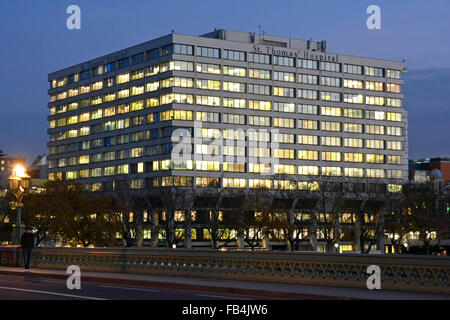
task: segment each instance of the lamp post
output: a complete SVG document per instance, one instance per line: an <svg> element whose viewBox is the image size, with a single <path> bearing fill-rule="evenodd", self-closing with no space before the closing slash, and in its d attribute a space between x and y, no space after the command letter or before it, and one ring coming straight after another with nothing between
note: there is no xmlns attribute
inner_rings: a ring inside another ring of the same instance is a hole
<svg viewBox="0 0 450 320"><path fill-rule="evenodd" d="M13 169L12 174L9 178L9 185L10 191L16 196L16 201L15 206L17 210L16 216L16 220L15 224L13 228L13 235L12 244L16 245L20 244L20 239L24 231L24 225L22 224L21 217L22 209L23 205L22 201L24 193L30 188L30 176L28 176L24 167L18 165Z"/></svg>

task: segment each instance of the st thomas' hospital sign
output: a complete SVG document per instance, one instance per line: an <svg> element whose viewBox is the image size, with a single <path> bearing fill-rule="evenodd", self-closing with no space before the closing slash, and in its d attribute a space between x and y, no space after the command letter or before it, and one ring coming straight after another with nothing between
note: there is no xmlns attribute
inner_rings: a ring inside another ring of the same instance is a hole
<svg viewBox="0 0 450 320"><path fill-rule="evenodd" d="M277 49L273 47L268 46L264 47L258 46L253 46L253 53L271 54L272 55L290 57L297 58L301 58L314 60L323 61L334 62L338 62L338 55L325 54L312 51L293 50Z"/></svg>

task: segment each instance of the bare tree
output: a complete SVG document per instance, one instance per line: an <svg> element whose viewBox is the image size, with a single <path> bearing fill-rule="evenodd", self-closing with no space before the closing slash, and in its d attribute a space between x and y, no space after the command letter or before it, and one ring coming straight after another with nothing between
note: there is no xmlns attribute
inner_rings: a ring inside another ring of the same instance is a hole
<svg viewBox="0 0 450 320"><path fill-rule="evenodd" d="M427 255L430 254L430 247L432 239L432 233L435 232L437 241L438 241L447 235L449 227L449 218L446 212L447 206L445 198L440 192L433 190L431 184L423 184L419 190L412 186L407 187L404 193L405 195L404 206L411 218L411 231L415 231L419 233L419 239L423 244Z"/></svg>
<svg viewBox="0 0 450 320"><path fill-rule="evenodd" d="M321 236L326 243L326 248L327 252L332 252L335 250L334 245L340 241L343 235L342 229L340 225L340 216L343 211L344 191L341 179L337 179L332 177L322 175L316 178L312 178L309 182L310 184L308 188L308 197L315 200L316 202L315 210L311 217L312 223L319 228Z"/></svg>

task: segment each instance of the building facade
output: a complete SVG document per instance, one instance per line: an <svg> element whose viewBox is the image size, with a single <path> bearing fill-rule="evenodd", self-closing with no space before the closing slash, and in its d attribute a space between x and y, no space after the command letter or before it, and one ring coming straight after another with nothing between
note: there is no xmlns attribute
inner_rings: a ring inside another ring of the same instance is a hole
<svg viewBox="0 0 450 320"><path fill-rule="evenodd" d="M172 34L49 74L49 178L78 181L93 191L112 191L118 188L143 189L162 186L188 186L205 187L213 183L228 188L308 188L309 182L320 175L371 180L385 184L387 188L395 189L408 179L408 140L407 111L402 107L401 78L404 67L402 62L350 56L326 52L326 42L317 42L225 30L216 30L201 36Z"/></svg>
<svg viewBox="0 0 450 320"><path fill-rule="evenodd" d="M26 161L27 160L23 157L14 157L7 155L2 154L2 152L0 149L0 172L5 172L11 174L14 167L19 164L24 166Z"/></svg>

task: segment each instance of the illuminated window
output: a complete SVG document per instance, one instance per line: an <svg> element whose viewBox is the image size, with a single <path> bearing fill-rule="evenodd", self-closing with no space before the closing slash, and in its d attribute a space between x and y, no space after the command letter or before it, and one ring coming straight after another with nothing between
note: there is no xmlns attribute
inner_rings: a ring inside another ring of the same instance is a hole
<svg viewBox="0 0 450 320"><path fill-rule="evenodd" d="M223 165L223 171L226 172L238 172L242 173L246 171L246 164L244 163L236 163L224 162Z"/></svg>
<svg viewBox="0 0 450 320"><path fill-rule="evenodd" d="M277 174L285 174L294 175L297 173L297 169L295 165L290 165L281 164L277 165L274 165L274 173Z"/></svg>
<svg viewBox="0 0 450 320"><path fill-rule="evenodd" d="M290 118L282 118L274 117L273 120L273 125L274 127L289 128L293 128L295 127L295 123L294 119Z"/></svg>
<svg viewBox="0 0 450 320"><path fill-rule="evenodd" d="M170 93L171 94L166 94L161 96L161 105L173 103L192 104L194 103L193 95L186 94Z"/></svg>
<svg viewBox="0 0 450 320"><path fill-rule="evenodd" d="M387 149L390 150L402 150L403 148L403 146L402 141L387 141Z"/></svg>
<svg viewBox="0 0 450 320"><path fill-rule="evenodd" d="M117 98L120 99L129 97L129 89L124 89L117 92Z"/></svg>
<svg viewBox="0 0 450 320"><path fill-rule="evenodd" d="M243 68L231 66L224 66L223 69L223 73L224 75L240 77L246 77L246 68Z"/></svg>
<svg viewBox="0 0 450 320"><path fill-rule="evenodd" d="M366 66L365 69L365 75L379 77L384 77L384 69L380 68Z"/></svg>
<svg viewBox="0 0 450 320"><path fill-rule="evenodd" d="M92 120L102 118L102 109L97 109L99 110L93 111L91 113L91 118Z"/></svg>
<svg viewBox="0 0 450 320"><path fill-rule="evenodd" d="M319 167L317 166L298 166L298 174L301 175L318 175L319 173Z"/></svg>
<svg viewBox="0 0 450 320"><path fill-rule="evenodd" d="M384 149L384 140L368 139L366 141L366 148L375 149Z"/></svg>
<svg viewBox="0 0 450 320"><path fill-rule="evenodd" d="M298 144L313 145L318 145L318 136L304 135L299 135L298 134L297 139Z"/></svg>
<svg viewBox="0 0 450 320"><path fill-rule="evenodd" d="M248 123L249 125L260 126L270 126L270 117L254 116L248 116Z"/></svg>
<svg viewBox="0 0 450 320"><path fill-rule="evenodd" d="M211 96L197 95L196 98L196 104L200 105L215 106L220 106L220 97L215 96Z"/></svg>
<svg viewBox="0 0 450 320"><path fill-rule="evenodd" d="M245 99L233 98L223 98L223 105L224 107L235 108L245 109L246 107L246 101Z"/></svg>
<svg viewBox="0 0 450 320"><path fill-rule="evenodd" d="M210 161L199 161L201 160L195 162L195 164L196 170L203 171L220 171L220 162Z"/></svg>
<svg viewBox="0 0 450 320"><path fill-rule="evenodd" d="M363 133L363 126L362 124L348 123L344 123L343 130L344 132L357 133Z"/></svg>
<svg viewBox="0 0 450 320"><path fill-rule="evenodd" d="M264 179L249 179L249 188L256 189L260 189L258 188L265 189L272 189L272 180Z"/></svg>
<svg viewBox="0 0 450 320"><path fill-rule="evenodd" d="M352 94L344 93L344 102L348 103L359 104L363 104L364 102L364 96L361 94Z"/></svg>
<svg viewBox="0 0 450 320"><path fill-rule="evenodd" d="M99 90L103 88L103 81L98 81L92 84L92 91Z"/></svg>
<svg viewBox="0 0 450 320"><path fill-rule="evenodd" d="M301 160L319 160L319 153L318 151L310 150L298 150L298 159Z"/></svg>
<svg viewBox="0 0 450 320"><path fill-rule="evenodd" d="M322 167L321 170L322 175L327 176L342 176L342 168L340 167Z"/></svg>
<svg viewBox="0 0 450 320"><path fill-rule="evenodd" d="M347 162L355 162L360 163L364 162L364 157L362 153L344 153L344 161Z"/></svg>
<svg viewBox="0 0 450 320"><path fill-rule="evenodd" d="M298 98L306 99L317 100L318 98L318 91L314 90L300 89L298 89Z"/></svg>
<svg viewBox="0 0 450 320"><path fill-rule="evenodd" d="M137 100L139 101L135 101L131 103L131 111L136 111L144 109L144 100Z"/></svg>
<svg viewBox="0 0 450 320"><path fill-rule="evenodd" d="M324 146L341 146L341 138L339 137L326 136L322 136L321 139L321 144Z"/></svg>
<svg viewBox="0 0 450 320"><path fill-rule="evenodd" d="M121 84L124 83L129 82L130 78L130 74L128 73L125 73L117 75L116 82L117 84Z"/></svg>
<svg viewBox="0 0 450 320"><path fill-rule="evenodd" d="M366 117L367 119L376 120L385 120L386 118L386 114L384 111L380 111L368 110L366 112Z"/></svg>
<svg viewBox="0 0 450 320"><path fill-rule="evenodd" d="M196 66L196 71L201 73L216 74L221 74L220 65L215 64L201 63L197 63Z"/></svg>
<svg viewBox="0 0 450 320"><path fill-rule="evenodd" d="M385 99L384 97L370 96L366 96L366 104L371 105L376 105L383 106L385 103Z"/></svg>
<svg viewBox="0 0 450 320"><path fill-rule="evenodd" d="M249 100L249 109L266 111L270 111L272 108L272 103L269 101L251 100Z"/></svg>
<svg viewBox="0 0 450 320"><path fill-rule="evenodd" d="M244 83L230 82L224 81L223 84L223 89L224 91L235 92L240 92L242 93L246 91L246 86ZM220 85L219 83L219 89L217 90L220 90Z"/></svg>
<svg viewBox="0 0 450 320"><path fill-rule="evenodd" d="M275 158L286 159L295 159L295 150L293 149L274 149L274 156Z"/></svg>
<svg viewBox="0 0 450 320"><path fill-rule="evenodd" d="M142 86L133 86L131 89L131 95L139 95L144 93L144 85L140 85Z"/></svg>
<svg viewBox="0 0 450 320"><path fill-rule="evenodd" d="M223 187L230 188L245 188L247 184L247 179L233 178L223 178Z"/></svg>
<svg viewBox="0 0 450 320"><path fill-rule="evenodd" d="M155 75L159 73L160 68L159 64L157 65L150 66L146 68L146 76L151 76Z"/></svg>
<svg viewBox="0 0 450 320"><path fill-rule="evenodd" d="M273 89L273 94L274 96L291 97L295 97L295 90L294 88L278 87L274 86Z"/></svg>
<svg viewBox="0 0 450 320"><path fill-rule="evenodd" d="M278 102L274 102L273 105L273 109L274 111L283 112L295 113L296 111L296 107L295 103L288 103Z"/></svg>
<svg viewBox="0 0 450 320"><path fill-rule="evenodd" d="M380 154L366 154L366 162L369 163L384 164L385 162L385 156Z"/></svg>
<svg viewBox="0 0 450 320"><path fill-rule="evenodd" d="M344 176L349 177L364 177L364 169L362 168L344 168Z"/></svg>
<svg viewBox="0 0 450 320"><path fill-rule="evenodd" d="M254 69L250 68L249 71L249 77L252 78L262 79L266 80L270 80L271 78L271 71L269 70L258 69Z"/></svg>
<svg viewBox="0 0 450 320"><path fill-rule="evenodd" d="M321 130L326 131L333 131L337 132L341 131L341 123L337 122L333 122L323 121L321 123Z"/></svg>
<svg viewBox="0 0 450 320"><path fill-rule="evenodd" d="M88 112L84 113L79 115L79 122L89 121L90 119L90 113Z"/></svg>
<svg viewBox="0 0 450 320"><path fill-rule="evenodd" d="M370 134L383 135L385 134L384 126L374 125L366 125L366 133Z"/></svg>
<svg viewBox="0 0 450 320"><path fill-rule="evenodd" d="M266 174L270 174L271 172L271 164L269 164L249 163L249 173L255 173Z"/></svg>
<svg viewBox="0 0 450 320"><path fill-rule="evenodd" d="M400 113L387 112L387 120L390 121L402 121L402 114Z"/></svg>
<svg viewBox="0 0 450 320"><path fill-rule="evenodd" d="M322 91L321 94L321 100L328 101L340 102L341 100L341 93L335 92Z"/></svg>
<svg viewBox="0 0 450 320"><path fill-rule="evenodd" d="M111 92L104 95L104 101L107 102L114 101L116 98L116 94L115 92Z"/></svg>
<svg viewBox="0 0 450 320"><path fill-rule="evenodd" d="M298 127L299 129L310 130L317 130L318 128L318 121L314 120L305 120L299 119L298 122Z"/></svg>
<svg viewBox="0 0 450 320"><path fill-rule="evenodd" d="M366 176L370 178L385 178L385 170L383 169L366 169Z"/></svg>
<svg viewBox="0 0 450 320"><path fill-rule="evenodd" d="M193 79L191 78L175 77L171 77L173 78L169 78L161 80L161 86L162 88L175 87L184 87L193 88ZM220 81L219 83L219 91L220 89ZM213 89L216 90L218 89Z"/></svg>
<svg viewBox="0 0 450 320"><path fill-rule="evenodd" d="M196 121L211 122L217 123L220 122L220 115L219 113L211 112L201 112L197 111L196 114Z"/></svg>
<svg viewBox="0 0 450 320"><path fill-rule="evenodd" d="M388 156L388 159L387 163L392 164L402 164L402 160L401 156Z"/></svg>
<svg viewBox="0 0 450 320"><path fill-rule="evenodd" d="M82 155L84 156L80 156L78 162L80 164L88 164L90 159L89 156L90 155Z"/></svg>
<svg viewBox="0 0 450 320"><path fill-rule="evenodd" d="M400 85L396 84L388 83L386 83L386 91L389 92L400 93L401 89L400 90Z"/></svg>
<svg viewBox="0 0 450 320"><path fill-rule="evenodd" d="M135 80L140 79L144 77L144 69L139 69L137 70L136 70L132 72L131 73L131 80Z"/></svg>
<svg viewBox="0 0 450 320"><path fill-rule="evenodd" d="M325 161L342 161L342 157L340 152L322 152L322 160Z"/></svg>
<svg viewBox="0 0 450 320"><path fill-rule="evenodd" d="M363 89L363 81L351 79L344 79L344 87L348 88L357 89Z"/></svg>
<svg viewBox="0 0 450 320"><path fill-rule="evenodd" d="M379 91L383 91L383 83L381 82L366 81L365 84L365 88L366 90Z"/></svg>
<svg viewBox="0 0 450 320"><path fill-rule="evenodd" d="M318 106L314 105L300 104L298 106L298 113L304 114L308 114L317 115L318 113Z"/></svg>

